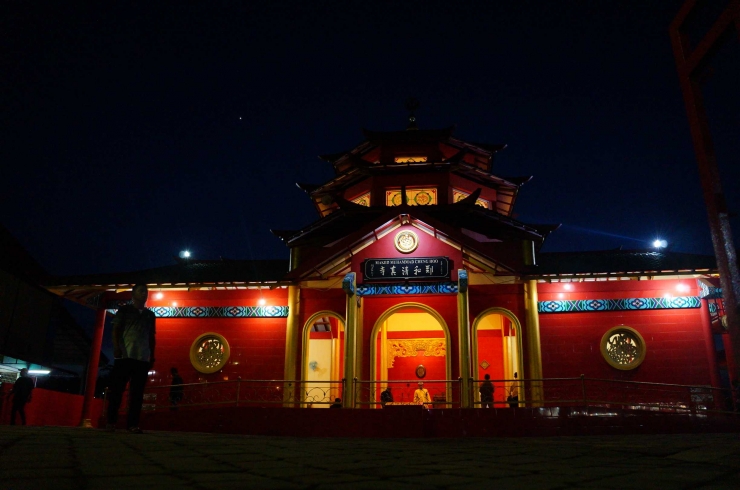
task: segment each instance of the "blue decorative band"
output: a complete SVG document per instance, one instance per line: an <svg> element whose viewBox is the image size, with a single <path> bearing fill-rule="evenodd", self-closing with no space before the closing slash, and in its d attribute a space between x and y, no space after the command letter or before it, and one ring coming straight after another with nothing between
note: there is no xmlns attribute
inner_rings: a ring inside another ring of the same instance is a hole
<svg viewBox="0 0 740 490"><path fill-rule="evenodd" d="M158 318L279 318L288 316L289 306L231 306L209 307L199 306L177 307L156 306L149 308ZM122 305L129 302L114 302L108 304L108 312L115 314L118 308Z"/></svg>
<svg viewBox="0 0 740 490"><path fill-rule="evenodd" d="M689 296L676 297L608 299L572 300L543 301L538 303L538 313L559 313L582 312L639 310L666 309L678 309L701 308L701 301L699 297Z"/></svg>
<svg viewBox="0 0 740 490"><path fill-rule="evenodd" d="M385 295L402 295L425 294L455 294L459 291L457 284L453 282L439 282L435 283L416 283L394 284L357 284L357 294L360 296Z"/></svg>
<svg viewBox="0 0 740 490"><path fill-rule="evenodd" d="M697 281L698 285L700 289L700 299L722 299L722 288L717 287L713 287L708 285L702 281Z"/></svg>

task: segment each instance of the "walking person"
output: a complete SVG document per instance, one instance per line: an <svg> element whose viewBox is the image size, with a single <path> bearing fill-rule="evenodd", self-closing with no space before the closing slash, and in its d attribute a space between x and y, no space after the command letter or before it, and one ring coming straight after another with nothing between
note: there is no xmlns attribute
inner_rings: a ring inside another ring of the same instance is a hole
<svg viewBox="0 0 740 490"><path fill-rule="evenodd" d="M25 405L32 400L32 392L35 386L33 380L28 375L28 369L26 368L21 369L19 378L15 381L14 385L9 394L13 394L13 399L11 411L11 419L10 424L15 426L16 417L16 413L20 414L22 425L26 425Z"/></svg>
<svg viewBox="0 0 740 490"><path fill-rule="evenodd" d="M129 403L127 421L127 427L130 433L143 433L139 426L139 420L143 402L144 388L149 371L155 361L155 314L145 307L148 297L148 287L144 284L136 284L132 290L132 304L121 307L113 320L114 367L111 376L111 389L107 414L107 430L115 430L119 410L126 385L129 384Z"/></svg>

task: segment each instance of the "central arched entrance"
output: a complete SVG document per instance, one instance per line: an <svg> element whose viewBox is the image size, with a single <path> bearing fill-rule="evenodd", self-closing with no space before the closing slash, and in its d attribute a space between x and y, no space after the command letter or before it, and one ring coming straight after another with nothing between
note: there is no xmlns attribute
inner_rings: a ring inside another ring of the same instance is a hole
<svg viewBox="0 0 740 490"><path fill-rule="evenodd" d="M332 311L321 311L312 315L304 324L303 335L303 350L301 374L302 383L300 389L300 399L303 404L314 408L327 408L337 398L343 398L341 382L344 365L344 318Z"/></svg>
<svg viewBox="0 0 740 490"><path fill-rule="evenodd" d="M394 403L413 403L417 383L421 380L435 403L451 402L451 383L444 381L451 379L450 336L449 330L443 318L434 309L419 303L403 303L386 310L376 321L370 338L371 380L373 384L371 388L371 400L379 401L381 391L388 386L392 387Z"/></svg>

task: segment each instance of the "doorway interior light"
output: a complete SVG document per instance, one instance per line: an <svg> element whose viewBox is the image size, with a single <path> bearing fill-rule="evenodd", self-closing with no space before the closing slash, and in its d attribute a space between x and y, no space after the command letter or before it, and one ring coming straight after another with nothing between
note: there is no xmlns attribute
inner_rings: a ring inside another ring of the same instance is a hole
<svg viewBox="0 0 740 490"><path fill-rule="evenodd" d="M35 370L30 370L29 369L28 374L43 375L49 375L51 371L50 370L38 369L33 369Z"/></svg>

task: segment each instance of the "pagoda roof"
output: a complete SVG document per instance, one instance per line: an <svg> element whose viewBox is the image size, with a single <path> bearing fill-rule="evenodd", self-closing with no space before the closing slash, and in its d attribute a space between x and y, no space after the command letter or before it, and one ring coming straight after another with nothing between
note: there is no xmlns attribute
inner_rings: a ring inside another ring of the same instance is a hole
<svg viewBox="0 0 740 490"><path fill-rule="evenodd" d="M64 296L77 301L104 290L117 289L129 289L140 282L151 287L180 288L193 285L218 287L241 286L245 287L251 284L270 285L287 284L284 279L289 267L289 260L192 260L178 259L176 264L136 271L72 276L50 276L43 281L42 286Z"/></svg>
<svg viewBox="0 0 740 490"><path fill-rule="evenodd" d="M679 252L647 250L616 250L573 252L554 252L537 254L537 265L530 268L526 274L533 276L593 276L616 275L622 276L629 275L640 276L715 273L717 269L715 256L692 254Z"/></svg>

